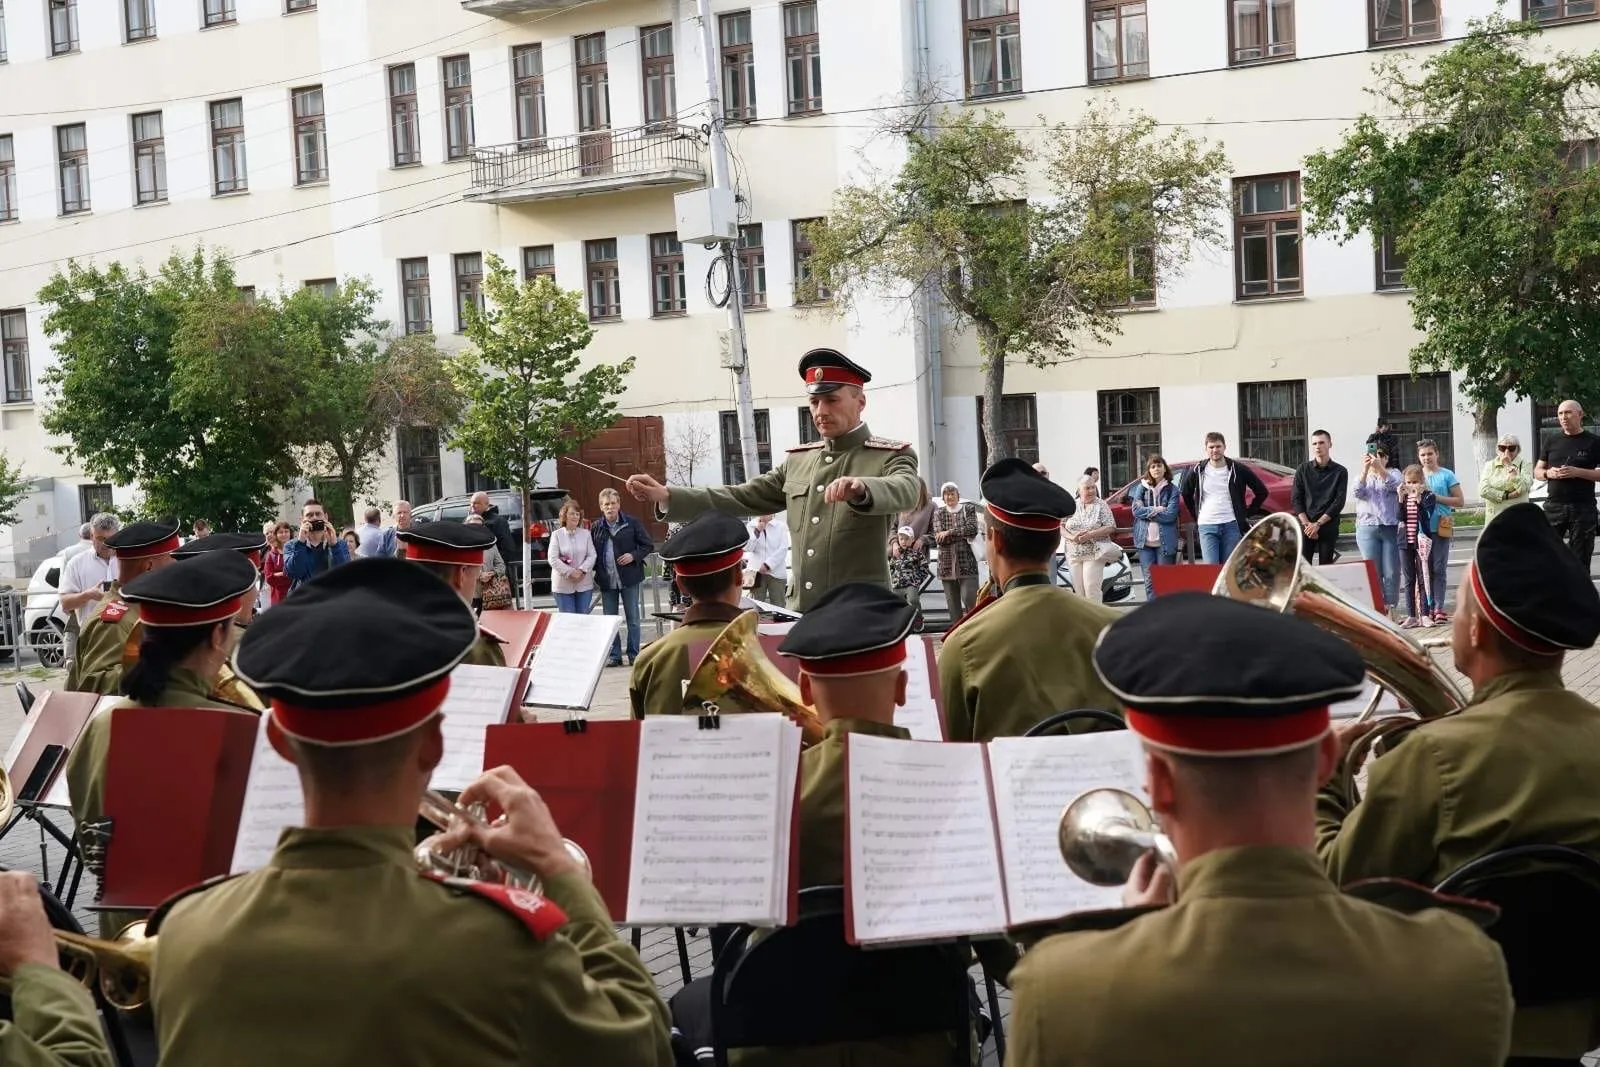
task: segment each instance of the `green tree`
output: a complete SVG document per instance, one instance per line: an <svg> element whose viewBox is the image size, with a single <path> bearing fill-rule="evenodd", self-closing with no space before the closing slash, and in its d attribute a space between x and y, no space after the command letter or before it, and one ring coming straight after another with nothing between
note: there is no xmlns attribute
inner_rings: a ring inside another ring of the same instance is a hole
<svg viewBox="0 0 1600 1067"><path fill-rule="evenodd" d="M1378 65L1372 93L1381 114L1362 114L1336 147L1306 159L1304 201L1313 234L1331 234L1341 242L1390 234L1404 263L1413 321L1423 338L1409 354L1413 370L1454 370L1473 413L1475 454L1480 466L1493 453L1499 409L1515 394L1547 402L1568 396L1594 407L1600 400L1600 174L1575 144L1596 137L1593 97L1600 86L1600 55L1541 54L1537 27L1494 19L1473 23L1465 40L1416 64L1393 58Z"/></svg>
<svg viewBox="0 0 1600 1067"><path fill-rule="evenodd" d="M499 257L489 253L485 281L486 309L468 309L466 334L472 346L452 361L452 373L466 404L462 418L450 433L451 443L486 474L521 489L523 517L530 515L528 489L535 487L539 465L573 451L618 420L618 398L635 363L633 356L617 364L597 364L582 370L581 356L594 335L576 291L562 291L551 279L539 276L521 284ZM523 537L523 596L531 598L530 543Z"/></svg>
<svg viewBox="0 0 1600 1067"><path fill-rule="evenodd" d="M4 452L0 450L0 526L8 526L16 524L20 517L20 506L32 489L31 480L25 476L20 465L12 462Z"/></svg>
<svg viewBox="0 0 1600 1067"><path fill-rule="evenodd" d="M839 189L826 223L809 228L814 250L811 278L799 287L802 302L827 297L840 315L873 295L905 298L916 286L935 285L959 325L975 328L984 372L984 432L991 460L1011 455L999 423L1006 365L1017 360L1043 367L1073 359L1084 341L1103 343L1121 330L1116 310L1186 263L1195 244L1220 243L1227 207L1225 155L1180 129L1162 134L1153 118L1140 113L1123 114L1114 103L1095 103L1076 124L1044 125L1036 140L1027 140L997 112L965 109L940 119L935 133L910 132L908 158L893 178Z"/></svg>

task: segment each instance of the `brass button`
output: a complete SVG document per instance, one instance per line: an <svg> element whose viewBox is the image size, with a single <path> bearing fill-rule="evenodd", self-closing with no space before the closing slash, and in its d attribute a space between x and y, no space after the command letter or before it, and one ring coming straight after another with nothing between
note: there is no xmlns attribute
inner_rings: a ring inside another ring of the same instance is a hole
<svg viewBox="0 0 1600 1067"><path fill-rule="evenodd" d="M820 517L814 516L811 519L811 523L814 525L820 523Z"/></svg>

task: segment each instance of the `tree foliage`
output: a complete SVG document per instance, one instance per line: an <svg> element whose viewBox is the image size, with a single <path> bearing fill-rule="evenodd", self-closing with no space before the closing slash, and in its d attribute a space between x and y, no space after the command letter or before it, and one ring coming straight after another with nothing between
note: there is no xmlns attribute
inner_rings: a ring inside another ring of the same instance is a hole
<svg viewBox="0 0 1600 1067"><path fill-rule="evenodd" d="M1465 40L1416 64L1396 57L1378 65L1373 94L1379 114L1362 114L1337 147L1306 159L1304 199L1312 233L1330 234L1342 242L1389 233L1404 262L1413 320L1423 339L1411 352L1412 369L1455 370L1474 412L1478 461L1485 462L1495 441L1497 411L1515 394L1547 402L1569 396L1595 407L1600 398L1600 174L1573 144L1595 137L1595 93L1600 87L1600 55L1539 55L1539 29L1496 18L1472 24Z"/></svg>
<svg viewBox="0 0 1600 1067"><path fill-rule="evenodd" d="M19 521L21 504L32 490L31 481L23 472L20 464L13 463L4 452L0 450L0 526L14 525Z"/></svg>
<svg viewBox="0 0 1600 1067"><path fill-rule="evenodd" d="M1115 311L1160 276L1181 269L1197 245L1219 243L1227 214L1226 155L1180 129L1162 133L1154 119L1142 113L1125 114L1113 103L1094 103L1076 124L1044 125L1038 137L1028 141L997 112L965 109L941 121L935 133L912 132L905 164L892 178L841 188L825 223L811 226L812 272L797 294L803 303L826 297L840 314L875 296L905 297L924 284L936 286L959 323L976 329L984 371L984 432L991 458L1010 456L999 426L1005 366L1016 360L1043 367L1074 358L1084 340L1100 344L1121 331Z"/></svg>

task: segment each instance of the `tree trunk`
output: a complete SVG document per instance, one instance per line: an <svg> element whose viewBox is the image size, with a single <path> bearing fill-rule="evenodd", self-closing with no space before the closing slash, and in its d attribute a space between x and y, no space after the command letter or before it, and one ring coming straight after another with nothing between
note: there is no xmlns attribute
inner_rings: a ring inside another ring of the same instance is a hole
<svg viewBox="0 0 1600 1067"><path fill-rule="evenodd" d="M1497 422L1498 413L1503 403L1503 397L1501 403L1491 404L1480 402L1474 405L1472 412L1474 421L1473 440L1473 454L1479 472L1495 455L1499 433Z"/></svg>
<svg viewBox="0 0 1600 1067"><path fill-rule="evenodd" d="M521 535L521 593L523 610L531 610L532 592L531 567L530 497L525 481L520 491L521 495L521 509L520 521L522 526Z"/></svg>
<svg viewBox="0 0 1600 1067"><path fill-rule="evenodd" d="M1009 446L1002 432L1002 404L1005 369L1005 359L997 332L991 327L980 324L978 330L984 377L983 392L983 417L981 429L985 440L989 465L1011 456Z"/></svg>

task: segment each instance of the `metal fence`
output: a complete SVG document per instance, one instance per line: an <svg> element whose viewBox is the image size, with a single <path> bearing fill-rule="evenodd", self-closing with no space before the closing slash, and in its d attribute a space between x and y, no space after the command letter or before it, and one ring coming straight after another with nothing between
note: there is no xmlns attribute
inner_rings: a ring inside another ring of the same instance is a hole
<svg viewBox="0 0 1600 1067"><path fill-rule="evenodd" d="M483 194L542 187L612 176L644 176L674 170L703 171L702 142L698 129L686 126L666 126L592 132L506 145L474 148L472 163L472 193Z"/></svg>

